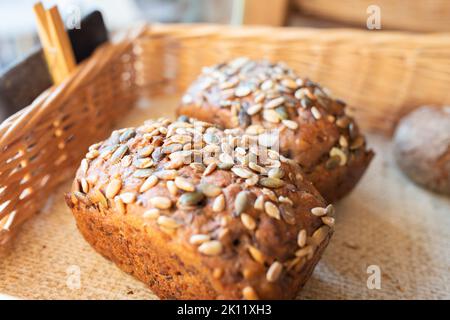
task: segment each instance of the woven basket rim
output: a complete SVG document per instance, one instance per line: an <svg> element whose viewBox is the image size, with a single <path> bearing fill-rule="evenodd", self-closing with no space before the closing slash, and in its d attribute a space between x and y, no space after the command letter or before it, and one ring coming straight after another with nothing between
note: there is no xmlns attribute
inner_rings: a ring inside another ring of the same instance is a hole
<svg viewBox="0 0 450 320"><path fill-rule="evenodd" d="M156 24L144 24L129 29L118 36L114 42L108 42L97 48L93 55L77 66L75 71L59 85L53 85L48 89L40 94L31 104L4 120L0 125L0 143L5 143L5 127L17 121L26 114L33 113L30 109L34 109L42 105L47 100L56 99L70 91L72 85L76 85L92 77L104 67L112 56L117 55L139 38L152 37L159 35L173 34L174 37L183 38L194 38L217 34L232 39L258 36L278 41L297 40L313 35L321 35L316 41L333 39L337 42L351 38L356 44L359 39L373 36L375 32L377 37L373 40L381 45L401 39L409 39L412 43L420 41L421 45L425 44L441 48L447 45L450 49L450 32L418 33L403 31L385 31L381 32L348 28L335 28L323 29L299 27L242 26L225 25L206 23Z"/></svg>

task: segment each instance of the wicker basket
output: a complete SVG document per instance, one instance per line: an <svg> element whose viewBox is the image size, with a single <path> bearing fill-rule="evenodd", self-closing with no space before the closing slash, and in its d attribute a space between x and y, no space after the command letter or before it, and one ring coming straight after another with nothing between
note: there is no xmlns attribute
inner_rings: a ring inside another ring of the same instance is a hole
<svg viewBox="0 0 450 320"><path fill-rule="evenodd" d="M427 103L441 104L450 103L450 35L413 35L397 33L373 33L368 31L291 29L255 27L244 28L204 25L156 25L140 28L127 34L121 41L103 46L86 62L81 65L65 82L46 91L32 105L0 124L0 244L5 244L23 222L40 210L55 187L72 176L76 167L90 144L106 137L114 123L141 98L158 94L181 93L204 66L241 55L285 61L301 74L324 84L338 96L348 101L363 128L389 133L400 116L416 106Z"/></svg>
<svg viewBox="0 0 450 320"><path fill-rule="evenodd" d="M365 28L368 15L366 11L369 6L376 5L380 7L381 11L381 19L383 29L394 29L416 31L428 31L443 32L450 31L450 2L447 0L379 0L375 1L371 0L295 0L296 3L301 12L345 23L355 24Z"/></svg>

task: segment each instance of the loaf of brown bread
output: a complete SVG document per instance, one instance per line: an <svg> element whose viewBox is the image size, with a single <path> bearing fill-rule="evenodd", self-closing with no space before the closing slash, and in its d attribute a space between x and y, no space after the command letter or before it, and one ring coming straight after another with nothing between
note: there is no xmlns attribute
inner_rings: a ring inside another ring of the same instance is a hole
<svg viewBox="0 0 450 320"><path fill-rule="evenodd" d="M178 115L184 115L217 124L225 128L241 127L249 133L259 132L264 129L279 130L280 153L295 160L300 164L308 179L312 182L327 201L333 202L345 196L357 183L365 171L373 156L373 152L366 149L365 139L360 133L354 120L346 114L345 103L331 98L327 92L316 83L299 77L292 70L282 63L271 63L267 61L255 61L244 58L239 58L230 62L217 65L204 69L202 74L187 91L178 110Z"/></svg>
<svg viewBox="0 0 450 320"><path fill-rule="evenodd" d="M207 123L183 118L175 122L164 119L146 122L143 126L115 131L107 140L91 146L76 175L71 192L66 195L66 202L73 212L79 229L87 241L101 254L148 285L162 299L293 299L312 272L331 236L334 222L332 205L327 206L322 197L306 179L296 162L279 155L276 151L259 146L253 137L236 130L223 131Z"/></svg>

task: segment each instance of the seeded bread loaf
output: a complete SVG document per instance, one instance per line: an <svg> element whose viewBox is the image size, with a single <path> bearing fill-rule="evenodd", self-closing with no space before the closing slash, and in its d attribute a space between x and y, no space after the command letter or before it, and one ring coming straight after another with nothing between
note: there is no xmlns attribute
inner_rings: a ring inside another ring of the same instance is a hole
<svg viewBox="0 0 450 320"><path fill-rule="evenodd" d="M303 178L302 171L295 162L281 156L275 151L266 149L254 144L253 137L243 135L237 130L222 131L207 123L184 119L173 123L165 119L146 122L142 127L115 131L107 140L91 146L76 175L71 192L66 195L66 202L73 212L79 229L87 241L101 254L114 262L122 269L144 282L162 299L283 299L294 298L312 272L331 236L334 222L332 205L327 206L312 184Z"/></svg>
<svg viewBox="0 0 450 320"><path fill-rule="evenodd" d="M405 174L415 182L427 188L440 193L450 195L450 106L424 106L403 117L397 127L394 138L394 154L399 166Z"/></svg>
<svg viewBox="0 0 450 320"><path fill-rule="evenodd" d="M227 63L220 64L209 68L205 68L202 74L187 91L178 110L178 114L217 124L225 128L241 127L248 133L258 133L265 128L279 131L280 152L285 156L292 158L300 164L308 179L312 182L327 201L333 202L345 196L357 183L365 171L373 156L373 152L366 150L365 139L360 133L354 120L346 114L344 102L333 99L319 85L309 80L300 78L290 69L282 63L273 64L267 61L254 61L244 58L239 58Z"/></svg>

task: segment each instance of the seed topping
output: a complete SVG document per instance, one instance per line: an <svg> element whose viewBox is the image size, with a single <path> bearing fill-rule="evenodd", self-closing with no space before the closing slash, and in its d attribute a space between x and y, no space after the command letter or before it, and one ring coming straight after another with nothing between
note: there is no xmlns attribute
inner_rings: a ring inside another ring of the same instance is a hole
<svg viewBox="0 0 450 320"><path fill-rule="evenodd" d="M269 216L278 220L280 220L280 211L277 206L273 203L269 201L266 201L264 205L265 211Z"/></svg>
<svg viewBox="0 0 450 320"><path fill-rule="evenodd" d="M245 213L242 213L240 216L243 224L246 228L250 230L254 230L256 227L256 222L253 217Z"/></svg>
<svg viewBox="0 0 450 320"><path fill-rule="evenodd" d="M174 219L170 217L164 216L159 216L157 219L157 223L161 226L166 228L173 229L179 228L181 225L179 222Z"/></svg>
<svg viewBox="0 0 450 320"><path fill-rule="evenodd" d="M176 177L175 180L175 185L180 189L184 191L191 192L195 191L195 187L193 183L186 179L181 177Z"/></svg>
<svg viewBox="0 0 450 320"><path fill-rule="evenodd" d="M326 215L327 213L327 209L325 208L320 207L316 207L312 209L311 208L311 213L316 216L321 217Z"/></svg>
<svg viewBox="0 0 450 320"><path fill-rule="evenodd" d="M213 209L214 212L220 212L224 210L225 208L225 198L223 194L221 194L214 200L212 209Z"/></svg>
<svg viewBox="0 0 450 320"><path fill-rule="evenodd" d="M198 251L203 254L209 256L216 256L222 253L223 248L222 243L216 240L211 240L213 241L208 241L204 242L198 247Z"/></svg>
<svg viewBox="0 0 450 320"><path fill-rule="evenodd" d="M307 238L307 234L306 229L303 229L299 231L297 239L297 243L300 248L305 246L306 244Z"/></svg>
<svg viewBox="0 0 450 320"><path fill-rule="evenodd" d="M242 191L238 193L235 200L235 211L237 215L239 215L246 210L247 207L249 203L248 200L248 195L246 191Z"/></svg>
<svg viewBox="0 0 450 320"><path fill-rule="evenodd" d="M136 198L136 194L132 192L127 192L122 194L121 193L120 197L123 202L123 203L127 204L131 204L135 202Z"/></svg>
<svg viewBox="0 0 450 320"><path fill-rule="evenodd" d="M196 206L198 205L204 200L205 196L203 193L199 192L188 192L190 193L185 193L181 196L180 197L178 201L179 206L183 207L187 207Z"/></svg>
<svg viewBox="0 0 450 320"><path fill-rule="evenodd" d="M260 178L259 184L264 187L271 188L275 189L283 187L285 184L286 183L282 180L277 178L262 178L261 180Z"/></svg>
<svg viewBox="0 0 450 320"><path fill-rule="evenodd" d="M189 242L194 245L200 245L205 242L210 241L210 236L205 234L195 234L191 236Z"/></svg>
<svg viewBox="0 0 450 320"><path fill-rule="evenodd" d="M152 197L150 200L151 205L158 209L162 209L163 210L168 209L172 206L172 202L169 198L160 196L155 196L157 197Z"/></svg>
<svg viewBox="0 0 450 320"><path fill-rule="evenodd" d="M122 181L119 179L112 179L109 183L106 188L106 192L105 194L107 198L112 199L118 194L122 186Z"/></svg>
<svg viewBox="0 0 450 320"><path fill-rule="evenodd" d="M283 266L280 262L276 261L270 266L266 274L266 277L267 281L272 282L276 282L279 278L280 277L283 270Z"/></svg>
<svg viewBox="0 0 450 320"><path fill-rule="evenodd" d="M152 175L148 177L141 186L139 191L142 193L143 193L147 191L153 187L157 184L159 179L156 176Z"/></svg>
<svg viewBox="0 0 450 320"><path fill-rule="evenodd" d="M206 196L210 198L219 196L222 192L222 190L220 187L213 184L205 183L198 185L198 189Z"/></svg>
<svg viewBox="0 0 450 320"><path fill-rule="evenodd" d="M253 288L249 286L248 286L243 289L242 293L245 300L259 300L259 298L257 294Z"/></svg>

